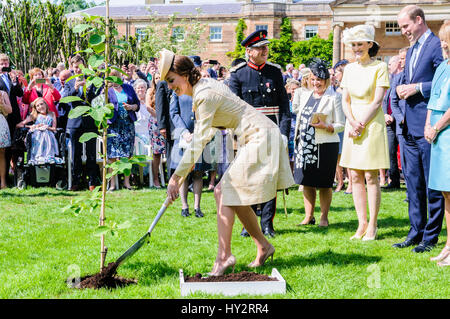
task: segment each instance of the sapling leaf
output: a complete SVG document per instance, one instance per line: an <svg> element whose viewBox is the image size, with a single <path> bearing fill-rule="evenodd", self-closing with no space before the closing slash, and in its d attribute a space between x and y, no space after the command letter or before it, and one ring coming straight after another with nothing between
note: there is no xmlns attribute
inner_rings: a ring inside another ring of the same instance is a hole
<svg viewBox="0 0 450 319"><path fill-rule="evenodd" d="M91 28L91 26L87 24L79 24L77 25L72 29L74 33L80 33L85 31L90 28Z"/></svg>
<svg viewBox="0 0 450 319"><path fill-rule="evenodd" d="M93 55L92 54L88 60L88 64L93 67L96 68L100 66L104 61L104 57L96 54Z"/></svg>
<svg viewBox="0 0 450 319"><path fill-rule="evenodd" d="M95 75L96 73L92 70L81 65L80 64L80 69L81 69L83 74L88 75Z"/></svg>
<svg viewBox="0 0 450 319"><path fill-rule="evenodd" d="M109 76L104 79L107 81L112 82L120 85L124 83L123 82L122 79L116 76Z"/></svg>
<svg viewBox="0 0 450 319"><path fill-rule="evenodd" d="M106 226L99 226L95 229L94 234L94 236L100 236L105 235L109 232L111 231L110 227Z"/></svg>
<svg viewBox="0 0 450 319"><path fill-rule="evenodd" d="M68 116L70 119L77 118L82 115L83 115L90 110L90 107L88 106L82 105L84 106L79 106L74 109L73 109L69 112L69 116Z"/></svg>
<svg viewBox="0 0 450 319"><path fill-rule="evenodd" d="M66 96L68 97L61 98L59 102L60 103L65 103L80 102L84 102L84 100L77 96Z"/></svg>
<svg viewBox="0 0 450 319"><path fill-rule="evenodd" d="M103 79L97 76L92 79L92 84L93 82L94 86L98 88L102 86L103 84Z"/></svg>
<svg viewBox="0 0 450 319"><path fill-rule="evenodd" d="M94 138L96 138L98 137L97 133L92 132L88 132L83 134L82 135L79 140L80 143L84 143Z"/></svg>
<svg viewBox="0 0 450 319"><path fill-rule="evenodd" d="M90 116L97 122L101 122L103 120L104 114L104 110L101 108L92 108L89 113Z"/></svg>
<svg viewBox="0 0 450 319"><path fill-rule="evenodd" d="M102 36L96 33L90 36L88 41L90 45L95 46L101 43L105 40L105 36Z"/></svg>
<svg viewBox="0 0 450 319"><path fill-rule="evenodd" d="M132 225L132 223L131 222L127 220L127 221L124 222L118 225L117 225L116 229L126 229L131 227Z"/></svg>
<svg viewBox="0 0 450 319"><path fill-rule="evenodd" d="M97 54L100 53L102 53L105 49L105 43L103 42L101 43L100 43L97 45L93 45L92 47Z"/></svg>

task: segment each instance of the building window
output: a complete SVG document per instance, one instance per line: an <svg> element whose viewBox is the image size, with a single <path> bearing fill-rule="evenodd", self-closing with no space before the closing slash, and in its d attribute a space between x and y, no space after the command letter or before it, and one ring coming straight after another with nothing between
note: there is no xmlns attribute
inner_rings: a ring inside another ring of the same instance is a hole
<svg viewBox="0 0 450 319"><path fill-rule="evenodd" d="M305 38L306 40L310 39L318 34L318 27L317 25L313 26L314 25L308 25L310 26L305 26Z"/></svg>
<svg viewBox="0 0 450 319"><path fill-rule="evenodd" d="M210 41L218 42L222 41L222 27L220 26L210 26L210 35L209 37Z"/></svg>
<svg viewBox="0 0 450 319"><path fill-rule="evenodd" d="M267 32L268 28L268 25L256 25L256 31L266 30Z"/></svg>
<svg viewBox="0 0 450 319"><path fill-rule="evenodd" d="M397 35L401 35L401 31L397 22L386 22L386 27L385 29L386 35L391 35L389 36Z"/></svg>
<svg viewBox="0 0 450 319"><path fill-rule="evenodd" d="M137 41L139 41L143 40L146 35L146 31L145 28L136 28L135 30L135 34Z"/></svg>
<svg viewBox="0 0 450 319"><path fill-rule="evenodd" d="M182 27L174 27L172 30L172 36L177 42L181 42L184 41L184 28Z"/></svg>

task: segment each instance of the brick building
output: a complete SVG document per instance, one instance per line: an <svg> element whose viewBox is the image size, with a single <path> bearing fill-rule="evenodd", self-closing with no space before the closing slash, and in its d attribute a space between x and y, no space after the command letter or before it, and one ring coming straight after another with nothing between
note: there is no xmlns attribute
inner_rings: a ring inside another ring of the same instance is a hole
<svg viewBox="0 0 450 319"><path fill-rule="evenodd" d="M326 0L274 0L270 1L260 0L223 0L219 2L215 0L142 0L139 5L132 5L110 6L110 15L116 22L120 35L139 35L151 23L150 14L158 15L158 23L165 24L171 15L176 13L179 19L188 18L197 14L197 8L200 8L199 20L207 27L204 36L207 41L205 51L197 53L204 59L215 59L226 65L231 62L225 53L234 49L236 38L235 29L240 18L245 20L247 27L246 34L259 29L267 29L269 38L275 38L279 37L281 22L283 17L289 17L292 24L294 41L306 40L317 34L322 38L327 38L330 32L334 32L334 61L343 58L351 59L352 53L341 44L342 30L357 24L370 23L376 27L376 39L381 45L379 57L386 60L397 52L399 48L409 45L406 40L400 33L396 21L396 15L402 7L408 4L418 4L424 9L428 23L432 31L436 33L444 20L450 18L450 2L446 0L340 0L336 1ZM104 15L106 9L102 6L81 11L93 15ZM80 16L80 11L69 16L74 17Z"/></svg>

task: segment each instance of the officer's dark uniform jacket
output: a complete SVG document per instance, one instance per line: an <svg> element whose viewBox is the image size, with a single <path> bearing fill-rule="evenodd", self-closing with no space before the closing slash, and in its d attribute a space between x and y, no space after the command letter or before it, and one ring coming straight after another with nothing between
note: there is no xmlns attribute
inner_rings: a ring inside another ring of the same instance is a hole
<svg viewBox="0 0 450 319"><path fill-rule="evenodd" d="M281 134L287 137L289 134L291 122L290 115L289 100L284 85L281 69L278 65L268 62L258 67L250 61L246 63L242 63L231 69L230 72L229 87L235 94L248 103L258 109L275 122L280 128Z"/></svg>

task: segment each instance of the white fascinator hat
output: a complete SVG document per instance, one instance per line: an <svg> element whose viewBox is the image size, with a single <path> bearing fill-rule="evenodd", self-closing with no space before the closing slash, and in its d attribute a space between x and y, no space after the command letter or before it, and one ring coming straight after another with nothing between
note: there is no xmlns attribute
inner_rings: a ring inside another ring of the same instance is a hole
<svg viewBox="0 0 450 319"><path fill-rule="evenodd" d="M365 24L361 25L358 25L351 28L346 28L343 32L343 38L342 40L346 46L351 46L352 43L357 42L373 42L379 45L375 40L375 30L374 26L370 25L366 25Z"/></svg>

